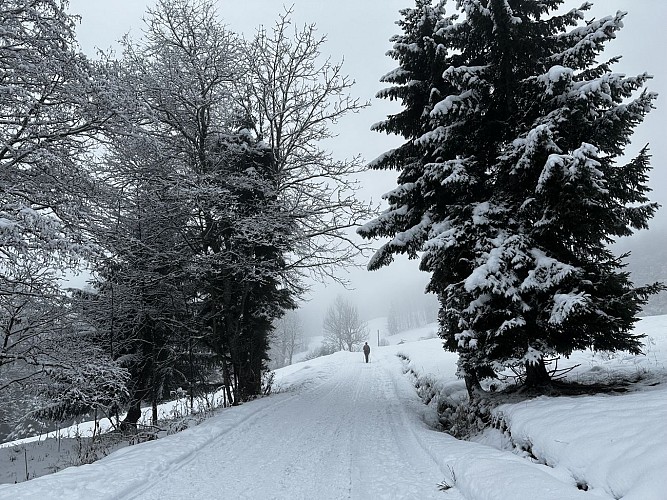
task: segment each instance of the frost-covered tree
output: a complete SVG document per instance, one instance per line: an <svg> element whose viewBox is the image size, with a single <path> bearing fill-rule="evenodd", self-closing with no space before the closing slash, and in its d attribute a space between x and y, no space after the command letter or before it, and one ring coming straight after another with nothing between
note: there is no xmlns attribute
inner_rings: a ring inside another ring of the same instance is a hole
<svg viewBox="0 0 667 500"><path fill-rule="evenodd" d="M5 260L28 259L32 261L39 259L45 264L64 266L68 257L85 253L87 249L76 229L91 183L77 162L88 149L90 139L108 116L97 98L99 87L92 65L78 50L75 38L75 20L66 13L66 0L5 0L0 5L0 174L0 257Z"/></svg>
<svg viewBox="0 0 667 500"><path fill-rule="evenodd" d="M15 435L22 435L27 423L62 420L96 410L105 412L124 398L127 371L109 357L97 343L95 337L79 320L79 316L73 308L71 296L59 287L52 271L42 268L39 262L22 262L13 264L13 269L7 269L7 264L0 265L2 292L0 296L0 400L7 422L12 424Z"/></svg>
<svg viewBox="0 0 667 500"><path fill-rule="evenodd" d="M303 323L300 317L296 311L290 311L276 322L275 328L271 337L271 349L269 354L271 359L272 368L280 368L292 364L293 355L303 347Z"/></svg>
<svg viewBox="0 0 667 500"><path fill-rule="evenodd" d="M355 197L358 187L354 177L362 168L361 158L339 159L324 147L325 141L335 136L334 126L347 115L358 111L368 105L349 95L354 82L343 71L342 63L335 63L321 54L326 38L318 35L314 25L295 28L291 19L292 11L288 9L276 22L271 30L259 29L255 37L244 46L243 75L238 81L236 99L248 120L248 127L268 145L273 157L277 194L289 213L294 226L294 238L291 251L285 256L293 284L300 286L300 277L307 276L341 281L339 270L341 266L350 265L365 247L349 238L349 230L372 215L371 209Z"/></svg>
<svg viewBox="0 0 667 500"><path fill-rule="evenodd" d="M193 348L190 337L196 335L191 304L193 291L187 269L193 253L180 234L191 212L190 203L179 195L174 177L178 167L163 154L165 148L159 139L136 133L115 136L96 175L106 188L104 196L100 197L97 209L99 215L94 228L97 242L106 251L91 263L94 272L94 293L83 297L81 306L88 320L98 332L100 343L111 357L120 361L132 374L130 407L127 422L139 417L141 401L150 401L153 408L153 419L157 421L157 404L175 387L186 386L193 390L193 383L199 372L191 367Z"/></svg>
<svg viewBox="0 0 667 500"><path fill-rule="evenodd" d="M324 344L328 350L335 351L347 350L352 351L361 346L368 337L368 331L367 324L360 319L357 307L349 302L339 295L330 306L327 310L323 323L324 339Z"/></svg>
<svg viewBox="0 0 667 500"><path fill-rule="evenodd" d="M295 306L292 290L286 283L286 269L284 257L290 247L292 226L287 212L276 197L272 156L267 148L245 131L234 139L229 137L217 146L217 151L224 159L209 171L211 186L217 186L222 196L208 198L205 203L199 205L198 223L191 228L202 250L195 262L201 290L203 319L208 330L204 340L221 358L227 387L233 389L233 401L243 400L261 393L262 376L268 356L268 342L274 321Z"/></svg>
<svg viewBox="0 0 667 500"><path fill-rule="evenodd" d="M0 397L7 408L5 395L20 386L20 394L29 395L39 380L50 381L67 373L72 374L71 379L96 390L108 383L114 385L113 377L123 386L123 372L94 350L74 326L67 295L58 287L63 269L75 266L79 257L92 254L92 250L84 231L93 185L81 162L89 152L96 136L112 114L105 105L104 82L98 77L97 70L78 49L75 38L76 19L67 15L67 0L3 0L0 4L0 325L2 340L0 352ZM43 409L45 393L40 391L31 405L32 410ZM59 398L64 394L53 385L52 395ZM78 356L77 352L87 352L91 356ZM25 413L29 408L25 406L16 410Z"/></svg>
<svg viewBox="0 0 667 500"><path fill-rule="evenodd" d="M131 126L114 128L116 134L144 135L149 152L158 144L162 177L190 213L183 222L167 225L177 229L191 260L185 267L191 283L196 284L191 305L198 313L199 343L213 350L220 362L225 386L234 391L233 400L254 396L261 390L261 373L265 366L268 336L274 320L294 305L294 296L302 291L304 274L332 275L335 266L349 262L361 247L351 243L346 231L370 212L356 200L350 175L359 169L359 160L339 161L321 147L321 141L333 136L329 126L346 114L363 106L346 94L352 82L342 74L340 65L318 61L323 40L316 37L313 26L290 35L288 15L281 17L271 37L261 30L253 41L244 45L217 20L213 1L204 0L161 0L149 11L142 40L125 40L123 60L118 65L122 83L138 104L127 98L120 99ZM123 163L123 151L116 148L117 164Z"/></svg>
<svg viewBox="0 0 667 500"><path fill-rule="evenodd" d="M268 350L268 337L273 321L292 305L293 287L286 287L285 256L291 248L292 223L277 196L275 165L269 148L245 127L248 120L233 98L234 84L240 77L240 43L216 18L213 1L161 0L148 12L143 38L124 41L123 59L116 64L114 87L118 89L118 115L127 121L116 120L107 154L99 174L113 194L106 208L106 220L99 224L108 254L101 262L99 290L104 293L104 302L115 321L105 320L109 337L126 339L119 354L133 363L133 410L129 425L138 414L139 402L149 397L154 403L165 391L168 378L185 375L191 387L194 379L193 353L207 353L220 370L231 401L239 401L259 394Z"/></svg>
<svg viewBox="0 0 667 500"><path fill-rule="evenodd" d="M640 352L641 336L631 331L641 306L660 286L634 287L622 263L607 247L614 239L644 228L657 207L647 199L648 153L646 147L624 164L622 158L633 131L651 109L655 95L643 88L650 75L628 76L610 71L619 58L598 62L599 53L621 28L624 13L583 22L589 3L558 15L561 0L462 0L455 3L456 14L447 18L441 6L420 0L415 8L403 10L403 34L395 37L391 53L400 66L383 80L393 85L379 96L401 99L406 109L375 128L404 135L406 144L378 158L371 167L399 169L398 187L386 196L390 206L382 215L359 230L364 237L391 237L368 264L371 270L390 263L395 253L421 254L421 270L432 272L429 289L439 295L441 332L448 348L460 353L459 372L472 392L481 377L491 376L507 367L525 367L528 385L550 382L543 358L583 348Z"/></svg>

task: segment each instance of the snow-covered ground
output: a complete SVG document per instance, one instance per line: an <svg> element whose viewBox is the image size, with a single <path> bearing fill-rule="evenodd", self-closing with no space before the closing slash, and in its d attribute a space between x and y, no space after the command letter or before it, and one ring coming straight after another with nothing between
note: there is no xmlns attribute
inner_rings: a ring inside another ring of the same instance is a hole
<svg viewBox="0 0 667 500"><path fill-rule="evenodd" d="M569 376L583 382L641 376L643 381L624 393L562 398L542 397L496 408L496 416L505 422L509 431L489 430L473 442L461 441L428 426L437 421L434 404L424 405L415 390L415 381L430 380L438 398L457 399L463 393L462 383L454 376L456 357L442 350L438 339L421 340L436 329L434 325L391 338L389 347L373 347L370 364L364 364L362 354L344 352L296 364L277 371L275 387L280 393L223 411L200 425L159 440L124 448L93 464L76 467L16 485L0 485L0 499L180 499L184 498L313 499L388 499L549 500L587 499L665 500L667 492L667 317L652 317L639 322L639 330L650 335L647 356L575 354L567 363L579 365Z"/></svg>

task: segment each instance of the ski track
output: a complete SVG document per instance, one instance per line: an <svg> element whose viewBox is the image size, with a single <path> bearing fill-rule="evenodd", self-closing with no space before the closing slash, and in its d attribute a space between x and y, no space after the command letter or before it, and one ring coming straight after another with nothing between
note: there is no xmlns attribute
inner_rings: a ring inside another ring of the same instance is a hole
<svg viewBox="0 0 667 500"><path fill-rule="evenodd" d="M271 405L258 408L237 424L225 429L204 445L190 451L175 463L170 464L168 468L161 470L158 474L154 474L158 477L138 487L134 484L130 485L116 495L110 498L117 500L139 499L144 498L144 492L161 483L170 475L181 469L191 462L197 460L201 451L218 444L232 432L242 430L252 425L255 421L264 417L273 409L277 406L286 404L299 395L294 395L286 399L273 401Z"/></svg>
<svg viewBox="0 0 667 500"><path fill-rule="evenodd" d="M213 440L163 471L154 479L140 488L124 492L116 498L153 499L182 499L182 491L191 491L191 498L290 499L396 498L409 499L444 498L436 485L444 476L444 471L414 433L407 419L419 416L410 414L400 397L395 377L402 377L400 369L390 372L379 363L365 363L355 360L341 365L329 379L261 409L239 424L227 429Z"/></svg>

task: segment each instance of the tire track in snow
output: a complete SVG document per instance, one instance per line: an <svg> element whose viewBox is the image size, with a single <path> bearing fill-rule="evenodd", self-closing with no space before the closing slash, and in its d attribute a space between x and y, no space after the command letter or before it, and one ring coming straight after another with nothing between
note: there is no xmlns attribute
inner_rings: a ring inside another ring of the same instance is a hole
<svg viewBox="0 0 667 500"><path fill-rule="evenodd" d="M442 498L442 493L437 488L437 483L442 480L442 467L439 460L430 453L415 436L412 430L413 425L423 425L416 413L409 415L404 403L401 399L397 384L397 379L404 380L400 370L391 371L386 365L389 360L374 365L370 381L372 385L371 392L378 395L376 403L369 406L370 418L382 423L382 430L374 436L373 443L377 462L385 461L389 464L400 464L396 471L387 476L395 480L384 486L382 481L363 479L362 494L354 498L397 498L397 491L401 491L400 498ZM366 475L377 475L377 467L367 467Z"/></svg>
<svg viewBox="0 0 667 500"><path fill-rule="evenodd" d="M366 365L357 355L339 356L341 363L330 377L275 403L263 406L219 433L205 445L191 451L184 457L163 470L147 484L133 490L128 488L118 498L160 499L183 498L183 491L191 492L191 498L286 499L410 499L444 499L436 484L445 477L440 463L422 443L412 428L421 424L417 406L407 400L411 387L397 385L403 377L398 360L384 359Z"/></svg>
<svg viewBox="0 0 667 500"><path fill-rule="evenodd" d="M246 408L254 404L262 402L269 402L268 405L259 407L240 420L232 422L230 426L225 428L210 439L187 451L176 462L170 462L164 467L154 473L150 481L144 482L139 486L133 484L126 487L116 495L110 498L117 500L143 499L143 495L155 486L161 484L166 478L182 469L198 458L203 449L219 444L230 435L242 429L251 427L253 423L263 418L268 413L288 404L296 398L302 397L304 393L319 391L326 380L317 384L308 386L280 400L265 398L247 403L238 407L226 408L223 412L232 410L245 406Z"/></svg>

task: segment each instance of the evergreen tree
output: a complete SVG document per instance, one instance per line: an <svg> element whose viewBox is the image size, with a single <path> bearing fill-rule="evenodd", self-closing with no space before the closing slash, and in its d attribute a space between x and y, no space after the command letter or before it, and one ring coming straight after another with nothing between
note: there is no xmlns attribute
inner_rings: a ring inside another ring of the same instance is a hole
<svg viewBox="0 0 667 500"><path fill-rule="evenodd" d="M191 306L193 287L186 268L192 259L192 252L181 236L181 229L190 215L190 207L178 192L176 178L177 165L163 155L164 146L159 140L137 134L115 137L97 177L107 185L105 196L99 198L100 219L95 225L96 239L106 252L91 263L96 273L94 287L96 292L83 310L88 320L97 330L100 343L111 358L120 360L132 375L130 386L130 406L127 423L133 425L140 416L142 401L150 401L153 408L153 420L157 422L157 405L175 386L186 385L192 388L194 378L193 369L187 365L191 358L182 354L193 352L189 337L194 335Z"/></svg>
<svg viewBox="0 0 667 500"><path fill-rule="evenodd" d="M201 192L215 189L221 196L193 200L202 223L189 226L189 239L200 243L199 256L195 261L200 289L203 321L207 329L203 340L217 355L222 365L226 387L234 392L229 394L230 400L238 402L260 394L262 378L268 358L268 343L274 320L280 318L286 310L295 307L292 290L285 286L286 267L284 257L291 244L291 220L276 196L273 156L264 143L253 138L248 131L227 136L211 149L219 160L212 162L206 175L201 178Z"/></svg>
<svg viewBox="0 0 667 500"><path fill-rule="evenodd" d="M554 13L563 0L463 0L455 3L461 15L448 17L427 1L418 1L416 9L404 10L403 36L396 37L392 55L401 66L384 79L395 85L379 94L383 97L399 96L407 110L382 122L376 129L402 134L408 142L375 161L371 167L400 169L399 187L387 195L390 208L358 231L365 237L389 236L393 238L378 251L368 266L373 269L390 263L394 253L421 254L421 269L433 273L428 288L439 296L441 333L449 349L460 352L459 369L471 393L483 378L510 366L526 368L528 385L550 382L543 358L583 348L640 352L642 337L631 332L641 306L661 285L634 287L623 268L625 264L606 247L613 239L646 227L657 207L647 199L648 150L644 148L628 164L618 164L633 130L650 110L656 95L644 89L648 74L630 77L610 71L617 58L600 63L595 59L621 28L624 13L581 23L590 4L558 15ZM421 98L405 98L416 89L412 75L442 75L421 88ZM436 11L438 20L429 36L419 32L435 24L426 21ZM425 40L435 46L435 58L428 60ZM418 64L428 64L429 71L414 72ZM414 156L401 155L400 151L417 151Z"/></svg>

